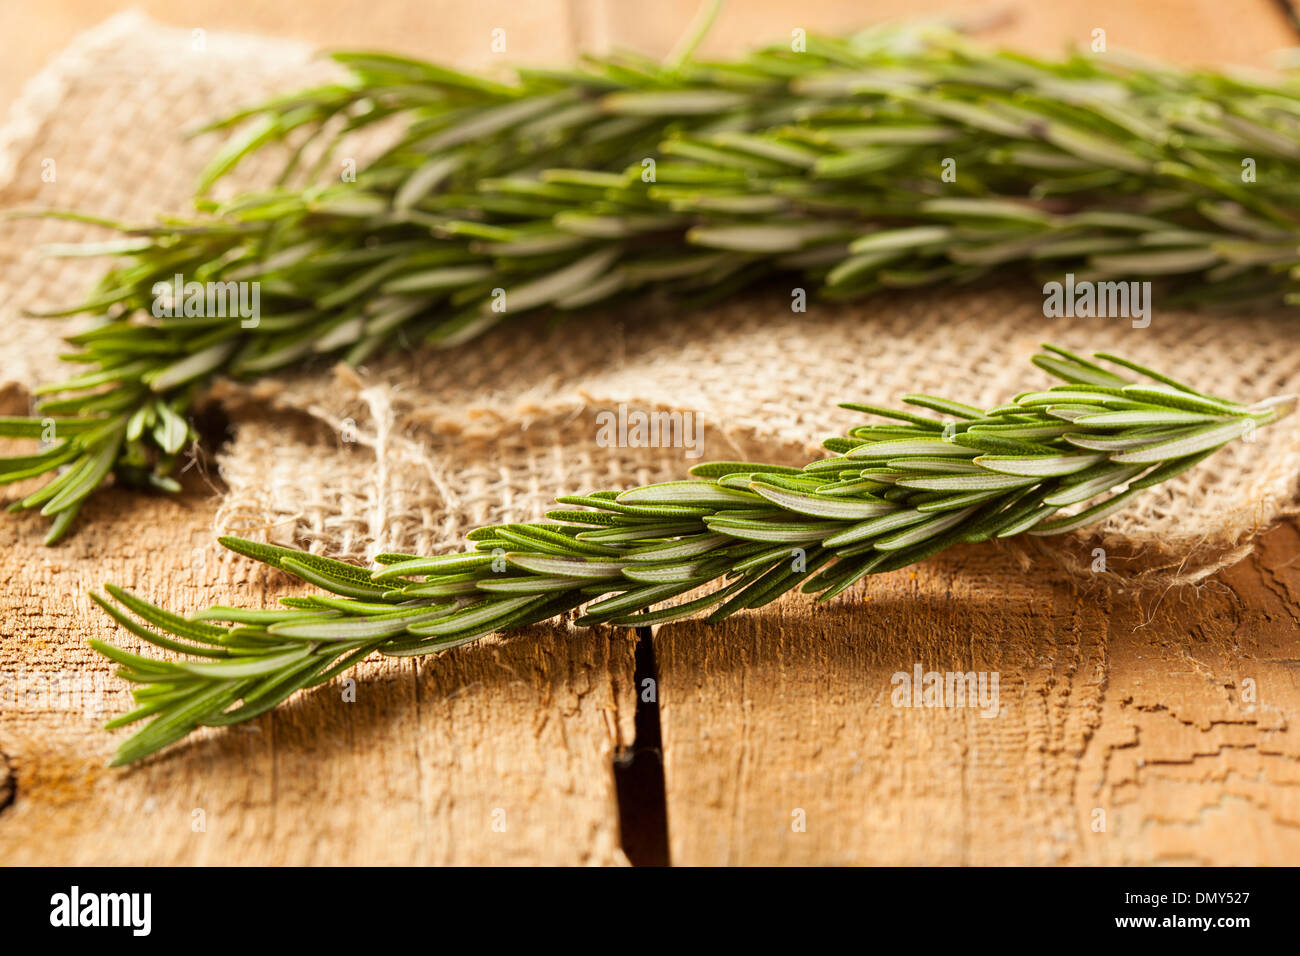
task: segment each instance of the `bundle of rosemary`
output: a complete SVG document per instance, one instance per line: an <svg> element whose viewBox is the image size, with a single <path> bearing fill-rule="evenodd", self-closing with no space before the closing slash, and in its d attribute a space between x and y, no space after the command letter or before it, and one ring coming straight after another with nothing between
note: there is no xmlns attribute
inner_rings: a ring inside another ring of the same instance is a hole
<svg viewBox="0 0 1300 956"><path fill-rule="evenodd" d="M125 483L173 490L177 456L197 437L187 417L214 376L252 377L321 357L356 362L395 346L460 344L507 317L540 309L576 309L655 287L707 300L782 273L835 299L940 282L959 283L1010 265L1082 278L1174 276L1184 300L1296 302L1300 264L1300 83L1176 70L1112 51L1051 61L984 49L949 31L892 28L768 47L731 62L696 61L691 53L698 30L665 65L629 55L585 59L573 70L521 70L513 84L489 81L413 60L377 54L339 54L347 79L283 97L213 125L233 133L201 178L201 194L252 151L285 140L293 152L277 187L219 202L201 197L198 217L137 227L65 213L122 231L122 238L74 251L122 256L85 303L52 314L91 313L95 323L68 339L86 373L46 387L34 417L0 419L0 435L44 439L39 453L0 460L0 483L59 473L11 508L37 508L54 519L46 541L57 541L110 472ZM395 142L353 176L328 175L341 143L377 123L399 127ZM254 285L257 315L229 314L240 283Z"/></svg>
<svg viewBox="0 0 1300 956"><path fill-rule="evenodd" d="M185 619L112 585L94 599L122 626L155 646L191 656L159 661L92 640L93 647L120 665L118 675L137 684L135 709L109 723L109 728L155 718L120 747L114 763L135 761L184 737L197 727L235 724L268 711L299 689L319 685L375 652L400 658L435 653L499 632L542 622L587 605L576 623L645 626L712 611L710 621L769 603L796 587L829 600L865 576L911 565L958 542L1068 532L1105 518L1137 494L1203 461L1218 448L1290 413L1297 399L1290 395L1248 405L1213 397L1119 357L1096 356L1153 381L1138 383L1059 348L1048 346L1033 362L1067 384L1025 393L988 411L924 394L903 397L917 412L854 404L843 406L887 419L824 442L833 455L796 468L757 463L723 462L695 466L692 479L562 498L546 521L486 526L469 533L470 551L440 556L380 554L376 571L282 547L223 537L224 546L294 575L332 594L282 598L279 609L215 607Z"/></svg>

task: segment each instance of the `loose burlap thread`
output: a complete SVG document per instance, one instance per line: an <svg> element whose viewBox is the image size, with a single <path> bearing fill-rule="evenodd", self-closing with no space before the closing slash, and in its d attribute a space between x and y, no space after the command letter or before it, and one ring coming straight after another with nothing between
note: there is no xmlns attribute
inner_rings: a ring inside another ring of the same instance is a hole
<svg viewBox="0 0 1300 956"><path fill-rule="evenodd" d="M1001 286L931 290L793 311L791 289L769 287L702 310L687 311L658 298L561 318L515 317L468 344L446 351L420 350L380 357L361 368L307 368L247 385L221 382L213 392L235 421L234 438L217 456L225 487L215 529L363 560L381 551L437 552L457 547L465 532L482 523L538 518L558 495L681 477L696 460L743 458L797 464L820 455L820 441L862 419L835 406L840 400L893 404L903 392L932 392L987 407L1050 381L1028 359L1044 339L1082 352L1115 351L1225 396L1247 401L1300 391L1294 314L1223 315L1164 308L1155 300L1150 328L1134 329L1126 318L1047 319L1033 284L1011 282ZM201 56L190 48L191 34L124 14L82 36L28 87L0 135L0 207L52 206L135 220L188 210L195 175L214 147L213 139L184 140L183 131L257 97L317 80L329 71L305 47L260 38L209 34ZM1050 552L1073 571L1090 572L1093 547L1104 547L1129 584L1197 581L1250 553L1251 539L1279 517L1300 511L1300 415L1226 448L1196 470L1148 492L1093 530L1062 539ZM66 374L52 324L22 317L19 310L67 303L83 296L102 264L38 259L40 243L99 237L72 223L31 221L0 225L0 318L10 332L0 353L0 385L32 386ZM619 408L683 413L700 429L700 459L681 447L634 448L603 444L597 416ZM267 180L279 158L272 153L247 163L226 188ZM53 183L41 179L51 158L57 171Z"/></svg>

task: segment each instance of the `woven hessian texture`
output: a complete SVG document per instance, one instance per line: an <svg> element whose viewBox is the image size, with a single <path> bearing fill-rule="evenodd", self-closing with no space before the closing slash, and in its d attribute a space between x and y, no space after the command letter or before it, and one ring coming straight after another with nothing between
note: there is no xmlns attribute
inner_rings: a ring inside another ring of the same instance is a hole
<svg viewBox="0 0 1300 956"><path fill-rule="evenodd" d="M928 391L987 407L1050 382L1028 359L1044 339L1082 352L1113 351L1168 372L1214 394L1245 401L1300 391L1300 352L1292 347L1298 320L1291 314L1239 316L1153 308L1150 327L1135 330L1125 318L1045 319L1041 291L1030 281L1005 286L931 290L793 312L791 289L775 286L696 312L653 299L556 320L533 316L516 319L453 351L404 351L356 369L315 367L246 387L223 382L215 391L235 421L235 437L217 456L226 487L216 529L363 560L380 551L438 552L459 547L462 534L481 523L540 518L554 496L679 477L697 460L746 457L796 465L819 455L820 441L860 419L836 402L894 403L903 392ZM181 135L204 120L264 95L318 79L326 69L305 48L266 39L211 34L198 54L190 34L125 14L84 35L29 86L0 135L0 207L58 206L141 222L157 214L188 212L195 175L215 145L212 136L188 141ZM1279 516L1297 512L1300 415L1224 449L1196 470L1150 491L1096 529L1060 540L1053 553L1068 565L1087 571L1092 547L1107 548L1129 582L1195 581L1250 552L1250 539ZM75 302L98 276L102 262L39 259L40 244L105 236L75 223L29 221L0 224L0 313L8 338L0 357L0 388L25 388L67 373L55 334L76 324L22 318L20 310ZM634 411L678 411L695 416L702 458L688 457L684 448L612 448L599 441L598 414L621 404ZM278 157L269 154L246 164L226 187L267 180ZM47 159L57 163L55 183L42 182Z"/></svg>

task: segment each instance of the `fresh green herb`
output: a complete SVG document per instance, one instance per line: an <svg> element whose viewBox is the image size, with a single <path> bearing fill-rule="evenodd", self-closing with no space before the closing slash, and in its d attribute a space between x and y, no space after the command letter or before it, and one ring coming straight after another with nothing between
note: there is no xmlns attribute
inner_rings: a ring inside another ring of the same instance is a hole
<svg viewBox="0 0 1300 956"><path fill-rule="evenodd" d="M1270 82L1140 63L1117 52L1051 61L983 49L959 35L930 28L888 28L842 38L809 37L804 51L774 45L728 63L692 59L696 30L664 66L630 55L586 59L572 70L522 70L511 84L489 81L419 61L377 53L338 54L347 79L280 98L212 125L231 134L202 177L203 191L268 142L287 140L296 147L277 187L222 202L202 198L199 217L134 227L73 213L48 213L121 229L122 241L58 251L116 253L122 258L84 303L52 314L92 313L96 324L69 339L85 374L46 388L35 417L0 422L0 436L69 437L39 454L0 462L0 482L65 470L13 507L39 507L56 521L47 540L56 541L107 473L128 484L173 489L177 456L196 439L187 417L214 375L248 378L328 356L356 363L394 346L460 344L506 318L541 309L568 310L662 286L702 300L784 272L833 300L934 283L962 283L1011 264L1055 276L1074 269L1082 279L1176 275L1182 300L1230 303L1300 301L1300 84L1293 75ZM179 275L188 283L258 283L257 316L218 306L182 293L173 314L155 314ZM399 125L397 142L345 183L339 176L340 149L351 132L384 121Z"/></svg>
<svg viewBox="0 0 1300 956"><path fill-rule="evenodd" d="M135 709L109 723L110 728L154 718L120 747L113 763L131 763L181 739L198 727L233 724L264 713L300 689L319 685L374 652L397 657L429 654L585 608L577 623L641 626L709 613L712 621L767 604L795 588L828 600L867 575L906 567L955 544L1023 534L1059 534L1092 524L1119 510L1138 493L1199 463L1220 447L1282 417L1294 409L1294 395L1247 405L1211 397L1131 362L1098 355L1155 381L1142 385L1059 348L1048 346L1033 361L1066 384L1024 394L988 412L928 396L906 395L909 405L954 416L947 419L871 406L847 405L893 421L859 426L825 444L838 453L799 469L756 463L724 462L696 466L693 479L560 499L549 521L483 527L468 534L471 551L438 556L379 555L375 571L283 547L225 537L222 544L338 595L282 599L283 608L253 611L216 606L190 618L178 617L112 585L94 598L119 623L146 641L189 657L166 660L146 658L94 640L95 649L121 665L118 675L138 685Z"/></svg>

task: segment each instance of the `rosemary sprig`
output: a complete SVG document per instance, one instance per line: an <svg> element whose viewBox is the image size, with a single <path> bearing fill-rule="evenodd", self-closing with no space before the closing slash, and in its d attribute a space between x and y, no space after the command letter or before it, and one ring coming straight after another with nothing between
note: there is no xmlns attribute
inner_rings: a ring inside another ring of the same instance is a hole
<svg viewBox="0 0 1300 956"><path fill-rule="evenodd" d="M214 375L248 378L328 356L354 363L394 346L459 344L506 318L540 309L567 310L663 287L700 302L781 273L837 299L932 283L962 283L1005 266L1090 279L1175 276L1184 301L1300 301L1300 85L1293 76L1268 82L1144 63L1116 51L1052 61L982 49L957 33L890 27L843 38L809 37L804 51L774 45L731 62L693 61L687 45L664 66L630 55L585 59L573 70L521 70L514 84L490 81L384 53L340 54L348 79L281 98L213 125L235 133L201 177L204 190L254 150L288 137L297 145L277 187L220 203L203 198L199 217L139 227L90 219L122 230L122 240L61 252L118 252L122 261L74 311L98 316L92 328L69 339L87 373L48 387L35 417L0 420L0 436L41 436L55 443L40 454L0 460L0 483L64 470L13 508L39 507L56 521L47 540L56 541L109 471L127 483L171 489L177 454L195 438L186 418ZM256 324L208 313L155 317L156 287L178 275L199 282L259 282L262 312ZM348 133L389 120L402 127L398 141L347 183L325 177ZM327 147L309 172L305 139Z"/></svg>
<svg viewBox="0 0 1300 956"><path fill-rule="evenodd" d="M1066 384L1024 393L989 411L926 395L903 396L916 412L853 404L844 406L883 418L889 423L862 425L824 443L833 455L800 468L723 461L694 467L694 479L557 499L548 521L491 525L469 533L470 550L441 556L379 555L375 571L283 547L223 537L225 547L296 575L332 596L285 597L275 609L210 608L190 618L176 616L110 584L95 600L118 622L148 643L191 656L160 661L92 640L93 647L119 664L119 675L135 684L136 709L110 722L109 728L154 719L121 746L113 763L133 762L183 738L197 727L231 725L268 711L297 690L321 684L374 652L397 657L426 655L586 607L577 624L648 625L703 614L713 621L769 603L796 587L827 601L865 576L911 565L956 543L1072 531L1115 513L1140 492L1198 464L1218 448L1290 413L1294 395L1248 405L1209 396L1122 358L1096 356L1152 380L1139 383L1057 347L1047 346L1032 361Z"/></svg>

